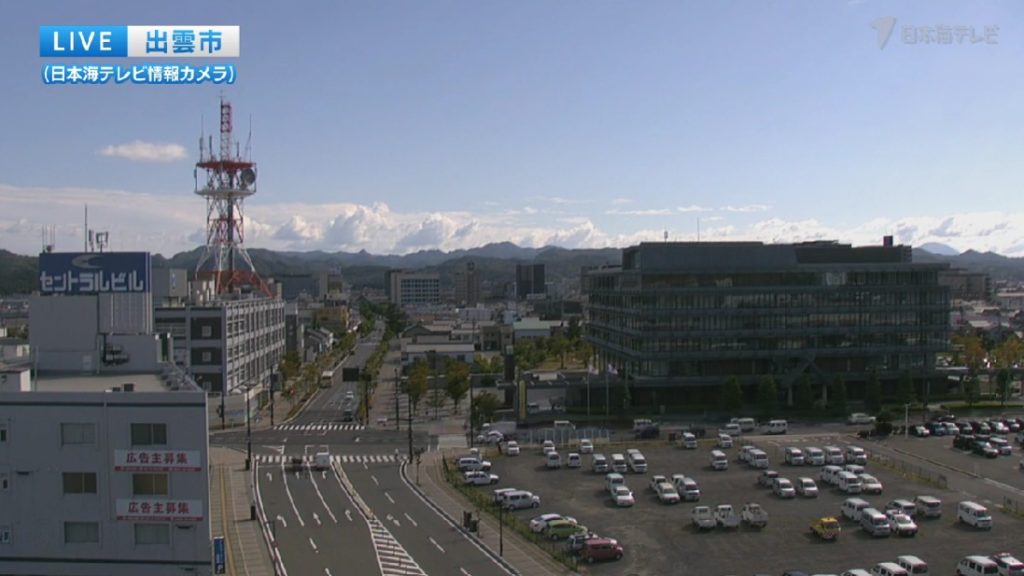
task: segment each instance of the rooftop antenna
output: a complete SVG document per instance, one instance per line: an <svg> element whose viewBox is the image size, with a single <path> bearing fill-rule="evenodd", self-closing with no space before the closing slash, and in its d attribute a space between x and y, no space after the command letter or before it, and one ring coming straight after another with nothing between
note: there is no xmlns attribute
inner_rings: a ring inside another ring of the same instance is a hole
<svg viewBox="0 0 1024 576"><path fill-rule="evenodd" d="M701 235L700 227L701 221L700 217L697 217L697 241L699 244L700 240L700 233Z"/></svg>
<svg viewBox="0 0 1024 576"><path fill-rule="evenodd" d="M663 234L663 236L664 242L668 242L669 234L667 230L668 229L666 229Z"/></svg>

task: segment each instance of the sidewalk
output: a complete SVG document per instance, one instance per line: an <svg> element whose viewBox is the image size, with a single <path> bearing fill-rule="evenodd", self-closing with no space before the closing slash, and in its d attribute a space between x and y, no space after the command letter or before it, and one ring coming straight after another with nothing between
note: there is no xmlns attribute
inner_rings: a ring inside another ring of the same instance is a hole
<svg viewBox="0 0 1024 576"><path fill-rule="evenodd" d="M497 555L499 551L499 527L497 521L492 515L477 510L444 480L441 465L442 454L438 452L428 452L423 455L419 487L425 496L438 506L455 522L461 521L463 511L472 510L480 517L479 530L476 540ZM552 559L544 552L507 528L503 534L504 547L502 558L522 576L557 576L576 574ZM415 479L415 470L413 466L408 473L411 479Z"/></svg>
<svg viewBox="0 0 1024 576"><path fill-rule="evenodd" d="M225 537L227 562L226 574L233 576L243 575L252 576L274 576L275 573L259 521L250 520L250 506L253 502L252 473L245 470L245 455L235 450L219 447L210 447L210 523L213 537Z"/></svg>

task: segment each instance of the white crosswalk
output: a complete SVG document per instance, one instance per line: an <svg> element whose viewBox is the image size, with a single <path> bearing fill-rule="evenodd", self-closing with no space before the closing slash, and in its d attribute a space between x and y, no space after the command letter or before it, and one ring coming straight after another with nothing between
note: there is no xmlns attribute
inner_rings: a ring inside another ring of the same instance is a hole
<svg viewBox="0 0 1024 576"><path fill-rule="evenodd" d="M382 576L426 576L426 574L398 541L393 536L387 528L375 517L368 520L370 525L371 537L377 555Z"/></svg>
<svg viewBox="0 0 1024 576"><path fill-rule="evenodd" d="M278 425L274 427L275 430L288 431L318 432L335 431L357 431L365 429L363 425L355 424L327 423L319 423L317 424L288 424Z"/></svg>
<svg viewBox="0 0 1024 576"><path fill-rule="evenodd" d="M346 464L353 463L393 463L399 460L395 454L366 454L338 455L331 455L331 462L336 463ZM252 457L257 462L263 464L282 464L291 462L292 456L286 455L275 455L257 454ZM302 458L307 463L312 463L315 457L311 455L307 455Z"/></svg>

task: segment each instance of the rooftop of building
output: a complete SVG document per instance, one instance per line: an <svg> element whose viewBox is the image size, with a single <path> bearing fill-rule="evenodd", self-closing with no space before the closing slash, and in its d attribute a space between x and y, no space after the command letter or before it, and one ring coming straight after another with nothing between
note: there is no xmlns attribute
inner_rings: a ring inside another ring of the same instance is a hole
<svg viewBox="0 0 1024 576"><path fill-rule="evenodd" d="M437 343L414 344L410 343L402 345L402 351L406 353L425 353L430 351L447 352L470 352L474 351L474 343L448 342L439 342Z"/></svg>
<svg viewBox="0 0 1024 576"><path fill-rule="evenodd" d="M135 392L143 393L150 392L166 392L170 390L159 374L146 373L122 374L87 375L64 373L50 373L42 372L37 375L36 382L36 392L103 392L118 388L123 392L125 384L131 384Z"/></svg>

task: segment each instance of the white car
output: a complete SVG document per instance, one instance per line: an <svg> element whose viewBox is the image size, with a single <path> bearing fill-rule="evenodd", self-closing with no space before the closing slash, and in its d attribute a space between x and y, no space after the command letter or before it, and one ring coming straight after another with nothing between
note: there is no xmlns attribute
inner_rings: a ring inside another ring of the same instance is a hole
<svg viewBox="0 0 1024 576"><path fill-rule="evenodd" d="M594 452L594 447L592 441L588 439L584 438L579 441L579 454L590 454Z"/></svg>
<svg viewBox="0 0 1024 576"><path fill-rule="evenodd" d="M775 478L773 482L772 489L776 496L787 499L795 497L796 493L793 484L788 478Z"/></svg>
<svg viewBox="0 0 1024 576"><path fill-rule="evenodd" d="M724 433L719 433L717 439L717 446L720 448L727 449L733 447L733 441L732 437L728 434Z"/></svg>
<svg viewBox="0 0 1024 576"><path fill-rule="evenodd" d="M680 497L674 486L670 483L666 481L659 484L654 488L660 501L667 504L675 504L680 502Z"/></svg>
<svg viewBox="0 0 1024 576"><path fill-rule="evenodd" d="M825 455L821 448L814 447L808 447L804 449L804 464L811 466L821 466L825 464Z"/></svg>
<svg viewBox="0 0 1024 576"><path fill-rule="evenodd" d="M520 455L520 447L516 441L510 441L506 444L504 452L508 456L516 456Z"/></svg>
<svg viewBox="0 0 1024 576"><path fill-rule="evenodd" d="M531 531L537 533L543 532L546 528L548 523L553 520L562 519L562 515L555 513L548 513L537 516L530 520L529 525Z"/></svg>
<svg viewBox="0 0 1024 576"><path fill-rule="evenodd" d="M785 462L790 465L797 466L804 465L805 462L803 453L801 449L796 447L787 447L785 450Z"/></svg>
<svg viewBox="0 0 1024 576"><path fill-rule="evenodd" d="M468 471L464 473L464 484L481 485L487 485L496 484L499 480L499 476L497 475L477 470L479 471Z"/></svg>
<svg viewBox="0 0 1024 576"><path fill-rule="evenodd" d="M848 424L872 424L876 422L876 418L865 413L856 412L849 415L847 421Z"/></svg>
<svg viewBox="0 0 1024 576"><path fill-rule="evenodd" d="M618 485L613 488L611 497L616 506L623 507L629 507L634 505L635 501L632 491L627 487L623 485Z"/></svg>
<svg viewBox="0 0 1024 576"><path fill-rule="evenodd" d="M1004 552L997 554L991 556L991 560L998 564L1000 576L1006 575L1013 576L1019 576L1024 574L1024 564L1009 553Z"/></svg>
<svg viewBox="0 0 1024 576"><path fill-rule="evenodd" d="M652 491L656 491L659 484L669 482L669 481L664 475L656 474L652 476L649 485Z"/></svg>
<svg viewBox="0 0 1024 576"><path fill-rule="evenodd" d="M499 431L496 430L492 430L477 436L477 442L483 444L497 444L501 443L504 439L504 435Z"/></svg>
<svg viewBox="0 0 1024 576"><path fill-rule="evenodd" d="M862 473L858 475L862 483L862 487L861 491L864 493L875 494L881 494L883 491L883 485L877 478L870 474Z"/></svg>
<svg viewBox="0 0 1024 576"><path fill-rule="evenodd" d="M709 506L695 506L691 512L691 522L698 528L702 530L709 529L713 529L716 525L716 520Z"/></svg>
<svg viewBox="0 0 1024 576"><path fill-rule="evenodd" d="M915 536L918 530L918 526L909 515L897 510L887 510L886 515L889 522L891 532L900 536Z"/></svg>
<svg viewBox="0 0 1024 576"><path fill-rule="evenodd" d="M545 457L549 452L553 452L556 450L553 440L544 440L542 444L542 453Z"/></svg>
<svg viewBox="0 0 1024 576"><path fill-rule="evenodd" d="M796 493L802 496L810 498L818 496L818 489L814 480L808 477L799 477L795 484Z"/></svg>

